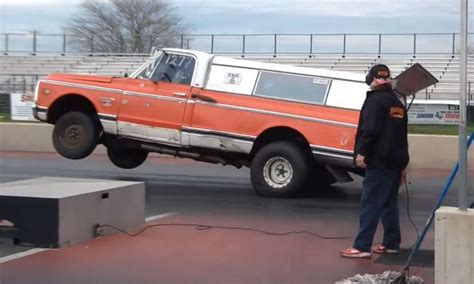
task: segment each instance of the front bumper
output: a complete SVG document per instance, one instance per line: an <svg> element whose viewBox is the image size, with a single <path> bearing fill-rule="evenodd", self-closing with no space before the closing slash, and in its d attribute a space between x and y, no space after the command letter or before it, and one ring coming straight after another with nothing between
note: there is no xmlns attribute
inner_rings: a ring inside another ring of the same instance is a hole
<svg viewBox="0 0 474 284"><path fill-rule="evenodd" d="M33 109L33 116L38 120L46 122L47 120L47 113L48 109L44 107L37 106L33 106L32 111Z"/></svg>

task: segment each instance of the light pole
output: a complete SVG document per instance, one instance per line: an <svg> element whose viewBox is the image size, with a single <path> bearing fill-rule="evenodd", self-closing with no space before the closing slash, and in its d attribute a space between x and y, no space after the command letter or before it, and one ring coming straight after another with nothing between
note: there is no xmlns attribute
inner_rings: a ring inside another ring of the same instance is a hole
<svg viewBox="0 0 474 284"><path fill-rule="evenodd" d="M460 176L458 202L459 200L459 209L465 211L467 210L468 196L467 163L467 147L466 118L466 104L467 82L467 45L468 23L468 0L461 0L461 28L460 51L460 94L459 111L460 115L459 120L459 156Z"/></svg>

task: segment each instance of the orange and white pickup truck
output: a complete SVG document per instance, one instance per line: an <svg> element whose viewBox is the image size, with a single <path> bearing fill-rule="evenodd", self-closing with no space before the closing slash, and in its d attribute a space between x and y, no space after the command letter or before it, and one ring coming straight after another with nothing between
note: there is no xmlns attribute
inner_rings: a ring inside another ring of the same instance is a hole
<svg viewBox="0 0 474 284"><path fill-rule="evenodd" d="M151 152L189 158L199 161L229 165L250 167L252 185L258 195L269 197L290 197L309 185L314 188L340 181L352 180L348 172L361 173L353 164L352 159L355 133L358 123L359 112L365 98L367 87L364 74L359 74L233 59L190 50L164 49L151 56L149 60L135 72L127 77L68 74L51 74L46 79L39 81L35 93L34 115L37 119L55 125L53 133L53 144L58 153L69 159L81 159L90 155L98 144L104 144L111 162L121 168L130 169L140 166Z"/></svg>

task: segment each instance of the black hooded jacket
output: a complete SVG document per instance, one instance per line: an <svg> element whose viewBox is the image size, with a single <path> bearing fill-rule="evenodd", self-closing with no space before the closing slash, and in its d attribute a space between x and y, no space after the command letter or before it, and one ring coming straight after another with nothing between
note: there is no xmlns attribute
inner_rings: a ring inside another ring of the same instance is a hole
<svg viewBox="0 0 474 284"><path fill-rule="evenodd" d="M365 162L368 169L381 169L404 170L408 164L409 160L407 129L407 124L408 120L407 115L406 108L391 88L382 90L368 91L367 96L360 113L359 124L356 135L354 154L354 160L358 154L365 156Z"/></svg>

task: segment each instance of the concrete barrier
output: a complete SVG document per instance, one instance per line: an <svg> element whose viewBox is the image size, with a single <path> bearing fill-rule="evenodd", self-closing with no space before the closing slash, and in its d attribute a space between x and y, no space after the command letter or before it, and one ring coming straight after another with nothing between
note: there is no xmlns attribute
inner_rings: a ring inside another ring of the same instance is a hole
<svg viewBox="0 0 474 284"><path fill-rule="evenodd" d="M409 168L440 169L451 169L458 159L458 136L425 135L417 135L413 134L409 136L410 162ZM468 163L470 164L471 168L474 162L474 150L471 149L468 153Z"/></svg>
<svg viewBox="0 0 474 284"><path fill-rule="evenodd" d="M435 228L435 284L449 284L453 283L460 284L469 284L474 283L474 242L471 240L474 233L474 209L469 209L466 211L461 211L457 208L449 207L441 207L436 211Z"/></svg>
<svg viewBox="0 0 474 284"><path fill-rule="evenodd" d="M451 169L458 158L458 136L413 135L410 135L409 138L411 162L409 168L414 169L424 168L425 169ZM52 125L36 123L0 123L0 151L22 151L45 152L55 152L54 148L52 144ZM472 164L474 161L474 150L470 150L468 156L468 161ZM94 153L99 154L105 154L105 147L99 146Z"/></svg>
<svg viewBox="0 0 474 284"><path fill-rule="evenodd" d="M55 152L52 140L53 125L38 123L0 123L0 151L12 151L35 152ZM98 154L106 154L106 149L100 144L93 153Z"/></svg>

